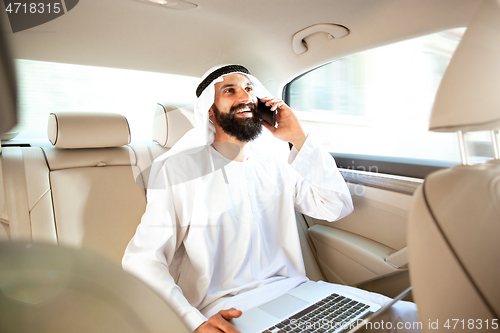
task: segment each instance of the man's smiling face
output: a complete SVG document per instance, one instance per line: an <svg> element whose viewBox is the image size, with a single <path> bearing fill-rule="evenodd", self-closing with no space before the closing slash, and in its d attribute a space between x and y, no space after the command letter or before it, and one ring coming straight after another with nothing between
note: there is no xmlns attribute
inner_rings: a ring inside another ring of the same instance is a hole
<svg viewBox="0 0 500 333"><path fill-rule="evenodd" d="M223 131L241 141L246 142L253 140L261 133L262 127L260 119L256 116L257 106L257 98L254 92L252 83L245 74L234 73L224 76L224 80L215 84L215 100L211 110L213 113L213 119L221 127Z"/></svg>

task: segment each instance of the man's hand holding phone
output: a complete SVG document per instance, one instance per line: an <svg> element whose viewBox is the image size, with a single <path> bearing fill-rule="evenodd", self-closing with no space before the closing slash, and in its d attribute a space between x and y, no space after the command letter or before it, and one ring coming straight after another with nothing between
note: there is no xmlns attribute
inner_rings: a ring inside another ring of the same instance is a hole
<svg viewBox="0 0 500 333"><path fill-rule="evenodd" d="M271 111L276 111L276 128L263 121L262 123L275 137L287 142L291 142L299 151L306 140L306 135L301 125L299 120L289 106L280 99L265 97L267 98L260 98L260 101L270 108Z"/></svg>
<svg viewBox="0 0 500 333"><path fill-rule="evenodd" d="M257 113L261 120L274 127L276 124L276 111L271 110L271 107L266 105L266 104L259 99L258 100L257 109Z"/></svg>

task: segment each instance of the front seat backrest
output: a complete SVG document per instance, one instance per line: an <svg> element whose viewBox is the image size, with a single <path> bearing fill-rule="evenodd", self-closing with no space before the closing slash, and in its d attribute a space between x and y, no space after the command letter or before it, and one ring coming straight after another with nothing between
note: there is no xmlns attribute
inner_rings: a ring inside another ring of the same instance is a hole
<svg viewBox="0 0 500 333"><path fill-rule="evenodd" d="M56 245L26 242L0 242L0 309L0 332L27 332L50 333L62 332L81 333L99 332L142 333L188 333L189 331L177 314L152 290L134 277L122 270L121 266L96 253L82 249L78 250Z"/></svg>
<svg viewBox="0 0 500 333"><path fill-rule="evenodd" d="M500 97L497 91L500 84L500 0L485 0L475 15L453 57L439 87L431 117L430 129L434 131L458 132L463 164L429 175L416 193L410 213L408 231L408 250L411 282L423 332L437 332L456 325L458 319L458 330L491 329L494 318L498 324L500 309L500 220L500 160L498 160L497 131L500 127ZM483 164L469 165L462 132L490 131L496 158Z"/></svg>

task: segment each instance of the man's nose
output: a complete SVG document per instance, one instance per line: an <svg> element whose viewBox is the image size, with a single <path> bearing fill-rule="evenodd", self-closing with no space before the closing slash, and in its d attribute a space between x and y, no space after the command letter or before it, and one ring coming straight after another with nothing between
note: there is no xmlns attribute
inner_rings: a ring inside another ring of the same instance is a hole
<svg viewBox="0 0 500 333"><path fill-rule="evenodd" d="M248 91L245 89L241 89L238 95L238 102L246 104L247 103L254 102L255 95L254 94L252 91Z"/></svg>

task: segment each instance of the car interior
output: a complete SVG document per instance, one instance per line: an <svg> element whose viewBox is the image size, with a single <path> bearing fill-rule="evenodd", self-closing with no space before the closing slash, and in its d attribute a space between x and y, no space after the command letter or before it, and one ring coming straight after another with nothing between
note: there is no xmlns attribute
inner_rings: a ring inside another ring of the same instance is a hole
<svg viewBox="0 0 500 333"><path fill-rule="evenodd" d="M393 298L411 285L414 291L405 299L416 302L422 332L437 331L431 324L439 322L440 328L497 330L500 310L500 245L500 172L498 134L500 127L500 0L393 1L389 0L289 0L240 2L232 0L87 0L74 3L59 18L14 34L9 26L10 12L1 5L0 70L0 328L2 332L64 331L185 332L189 331L164 300L121 268L121 258L145 211L150 166L156 158L166 152L196 123L193 111L196 85L205 71L215 65L229 63L245 65L273 95L284 99L296 112L306 130L333 156L349 187L354 205L353 214L333 223L295 213L307 278L358 287Z"/></svg>

